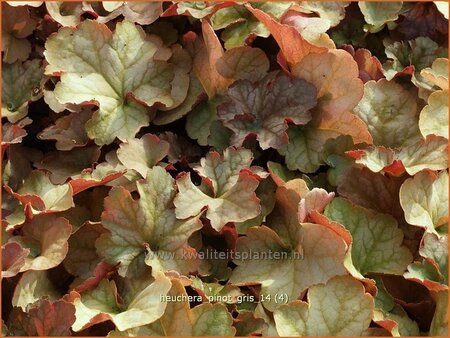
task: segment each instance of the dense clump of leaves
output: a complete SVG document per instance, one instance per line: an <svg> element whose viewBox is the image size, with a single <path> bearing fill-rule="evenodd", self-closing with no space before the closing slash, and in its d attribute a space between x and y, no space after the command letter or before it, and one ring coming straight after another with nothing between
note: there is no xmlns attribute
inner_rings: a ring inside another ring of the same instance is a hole
<svg viewBox="0 0 450 338"><path fill-rule="evenodd" d="M10 2L2 4L2 333L13 336L220 336L314 336L321 335L408 336L448 334L448 4L444 2L162 2Z"/></svg>

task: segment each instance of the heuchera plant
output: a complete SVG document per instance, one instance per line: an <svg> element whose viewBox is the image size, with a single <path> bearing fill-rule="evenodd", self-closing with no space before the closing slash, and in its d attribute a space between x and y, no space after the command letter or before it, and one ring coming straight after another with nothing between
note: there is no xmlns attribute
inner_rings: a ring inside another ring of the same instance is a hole
<svg viewBox="0 0 450 338"><path fill-rule="evenodd" d="M448 2L53 2L10 2L2 2L2 334L8 336L247 336L252 335L275 336L447 336L448 314Z"/></svg>

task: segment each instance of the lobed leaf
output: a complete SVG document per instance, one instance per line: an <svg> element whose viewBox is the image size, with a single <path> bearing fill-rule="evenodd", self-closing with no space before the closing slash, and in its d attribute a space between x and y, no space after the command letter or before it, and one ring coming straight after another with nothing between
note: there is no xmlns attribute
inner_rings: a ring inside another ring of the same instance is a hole
<svg viewBox="0 0 450 338"><path fill-rule="evenodd" d="M152 274L162 271L174 270L183 273L188 273L196 270L199 262L195 255L195 250L188 245L187 241L191 234L202 227L198 217L190 218L184 221L176 219L173 204L175 193L174 181L163 168L156 166L148 171L146 180L138 181L137 186L140 197L138 201L134 200L129 192L122 187L113 188L105 200L102 224L109 231L98 238L96 242L96 249L110 264L119 264L119 274L123 276L136 276L141 274L146 264L152 267ZM187 259L183 256L187 254Z"/></svg>
<svg viewBox="0 0 450 338"><path fill-rule="evenodd" d="M327 335L340 336L362 335L363 331L368 328L373 315L373 311L374 305L372 297L366 293L362 284L351 277L347 276L340 276L332 279L324 285L318 285L310 287L308 294L308 303L301 301L294 301L286 305L281 305L274 313L275 322L278 333L282 336L323 336Z"/></svg>
<svg viewBox="0 0 450 338"><path fill-rule="evenodd" d="M30 309L27 313L18 311L14 312L12 318L10 318L12 331L19 335L40 336L66 336L71 333L70 328L75 321L75 310L73 305L63 300L58 300L54 302L45 299L40 301L36 306Z"/></svg>
<svg viewBox="0 0 450 338"><path fill-rule="evenodd" d="M8 192L23 205L25 214L29 217L33 217L35 215L58 212L66 210L74 206L72 195L73 195L72 187L68 184L55 185L51 181L48 174L45 174L43 171L33 170L25 180L21 188L19 188L15 193L7 184L5 187Z"/></svg>
<svg viewBox="0 0 450 338"><path fill-rule="evenodd" d="M207 207L206 216L215 230L219 231L229 222L242 222L257 216L260 211L260 201L256 196L255 191L259 183L259 178L248 170L252 160L251 152L245 149L228 148L224 151L224 155L220 156L217 152L209 152L206 157L201 160L201 166L196 169L209 189L205 192L191 182L190 174L184 174L176 180L179 192L174 201L176 216L180 219L185 219L189 217L199 215L203 209Z"/></svg>
<svg viewBox="0 0 450 338"><path fill-rule="evenodd" d="M351 249L352 263L357 270L363 275L372 272L396 274L403 274L407 266L412 260L412 256L410 252L406 247L402 246L403 234L401 230L397 227L397 223L393 217L385 214L375 213L361 207L352 204L347 200L340 197L336 198L326 207L325 214L330 220L340 223L351 233L353 239Z"/></svg>
<svg viewBox="0 0 450 338"><path fill-rule="evenodd" d="M92 117L92 112L86 109L79 112L74 112L69 115L60 118L56 120L54 125L48 127L38 134L38 138L42 140L56 140L56 148L61 151L68 151L76 147L82 147L86 145L89 139L85 129L85 123Z"/></svg>
<svg viewBox="0 0 450 338"><path fill-rule="evenodd" d="M222 304L213 304L203 303L191 309L188 301L183 300L179 302L168 302L164 315L154 322L148 325L139 327L122 332L116 330L109 334L112 336L151 336L157 335L162 336L233 336L236 330L231 326L232 322L231 315L227 312L226 307ZM173 298L180 297L180 299L187 299L187 294L181 282L176 279L172 279L172 287L166 297Z"/></svg>
<svg viewBox="0 0 450 338"><path fill-rule="evenodd" d="M100 108L86 124L87 135L101 145L111 143L115 137L124 140L134 137L139 128L149 124L147 109L157 103L170 107L174 101L172 91L174 72L167 61L171 56L171 52L163 48L157 39L146 40L142 29L127 21L118 24L113 34L105 25L86 20L75 29L63 28L55 35L47 39L45 56L49 64L46 69L46 74L61 74L61 81L55 86L55 97L62 103L82 104L88 102L95 102Z"/></svg>
<svg viewBox="0 0 450 338"><path fill-rule="evenodd" d="M12 123L16 122L26 116L28 112L28 103L35 100L39 97L40 89L40 84L43 77L43 69L40 60L34 59L23 63L19 61L11 64L4 64L2 67L2 116L7 118Z"/></svg>
<svg viewBox="0 0 450 338"><path fill-rule="evenodd" d="M67 219L50 214L48 215L40 215L35 217L31 220L24 223L21 229L22 235L13 236L9 241L12 243L17 243L23 248L29 252L25 259L25 263L20 270L21 272L29 270L47 270L60 264L66 256L68 251L68 240L72 232L72 228Z"/></svg>
<svg viewBox="0 0 450 338"><path fill-rule="evenodd" d="M27 7L23 6L18 7L13 6L9 3L2 3L2 43L3 61L9 64L11 64L17 61L25 61L31 51L31 47L30 42L26 39L34 30L36 28L37 22L31 18Z"/></svg>
<svg viewBox="0 0 450 338"><path fill-rule="evenodd" d="M248 80L239 80L228 89L229 102L224 103L218 107L218 115L225 125L233 131L232 141L234 145L240 146L249 135L255 134L262 149L273 148L279 148L287 143L288 137L286 133L288 120L298 125L306 124L311 118L309 110L316 105L316 93L314 87L305 81L298 79L292 80L285 76L276 76L276 74L270 74L258 83L253 84ZM272 114L276 111L277 115Z"/></svg>
<svg viewBox="0 0 450 338"><path fill-rule="evenodd" d="M169 150L169 143L163 140L160 140L156 135L146 134L139 139L129 139L126 143L122 143L117 152L117 157L127 169L132 169L137 171L141 176L145 178L149 170L164 158L167 154Z"/></svg>
<svg viewBox="0 0 450 338"><path fill-rule="evenodd" d="M419 123L419 127L422 134L425 137L429 135L436 135L444 137L448 139L448 110L449 112L448 103L448 91L436 91L429 96L428 101L428 105L423 108L420 114Z"/></svg>
<svg viewBox="0 0 450 338"><path fill-rule="evenodd" d="M114 281L103 280L95 289L79 294L75 291L71 292L69 298L75 307L75 315L76 319L72 326L73 331L80 331L93 325L107 320L111 320L119 330L125 330L147 324L155 321L163 315L167 305L167 301L160 299L167 294L171 286L171 281L160 272L155 275L154 281L150 282L148 280L141 283L136 293L129 299L124 298L124 304L118 304L117 299L117 288Z"/></svg>
<svg viewBox="0 0 450 338"><path fill-rule="evenodd" d="M437 174L429 171L422 171L413 177L406 180L402 185L400 189L400 202L405 214L405 219L409 224L426 228L426 232L436 233L438 227L444 225L448 220L448 175L445 170Z"/></svg>
<svg viewBox="0 0 450 338"><path fill-rule="evenodd" d="M353 111L366 123L376 145L380 145L390 147L400 147L405 143L409 142L417 138L419 133L418 122L416 115L417 109L417 102L413 95L406 90L399 84L394 81L389 81L385 79L376 81L370 81L365 84L364 96Z"/></svg>

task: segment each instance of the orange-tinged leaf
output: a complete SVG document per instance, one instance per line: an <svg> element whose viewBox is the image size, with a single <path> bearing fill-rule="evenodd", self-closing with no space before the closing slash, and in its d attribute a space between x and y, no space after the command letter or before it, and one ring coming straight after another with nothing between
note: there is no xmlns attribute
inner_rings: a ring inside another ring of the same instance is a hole
<svg viewBox="0 0 450 338"><path fill-rule="evenodd" d="M345 111L340 116L336 114L329 120L325 117L320 121L318 129L324 131L337 135L349 135L353 137L354 143L363 143L372 144L373 140L371 135L367 129L367 125L357 116L350 112Z"/></svg>
<svg viewBox="0 0 450 338"><path fill-rule="evenodd" d="M74 291L81 293L86 292L84 291L90 290L96 287L103 279L108 278L116 272L116 267L109 264L105 261L100 261L95 268L92 276L81 282L74 287Z"/></svg>
<svg viewBox="0 0 450 338"><path fill-rule="evenodd" d="M352 113L353 108L357 105L363 95L363 84L359 77L358 66L349 53L342 50L329 50L328 52L319 54L311 54L307 56L293 67L292 71L294 75L311 83L317 88L318 105L313 116L313 124L317 129L331 132L337 135L351 135L355 143L372 143L372 138L364 122Z"/></svg>
<svg viewBox="0 0 450 338"><path fill-rule="evenodd" d="M301 248L301 252L295 247L286 246L274 231L267 227L253 227L248 230L246 236L238 239L236 251L242 254L233 261L239 266L234 269L230 279L231 284L242 285L250 285L261 284L261 293L271 296L271 300L263 303L264 307L272 311L278 306L275 300L276 295L285 294L289 300L297 299L304 290L314 284L324 283L332 277L338 275L343 275L347 273L343 263L346 247L345 241L333 231L318 224L305 223L298 226L299 230L297 239L297 243ZM272 259L263 259L264 255L268 256L271 252ZM276 277L281 275L285 276L282 280ZM249 258L244 260L247 252ZM256 253L261 255L252 257ZM276 255L280 259L273 259Z"/></svg>
<svg viewBox="0 0 450 338"><path fill-rule="evenodd" d="M217 60L224 56L224 51L219 40L211 26L208 20L204 19L202 21L202 30L205 47L207 52L208 62L210 67L209 71L205 68L203 68L205 72L203 78L209 78L211 82L212 89L211 93L207 90L207 92L210 97L215 95L210 94L224 91L232 81L222 76L217 70L216 67ZM206 65L201 65L202 68ZM205 91L207 88L205 86Z"/></svg>
<svg viewBox="0 0 450 338"><path fill-rule="evenodd" d="M223 77L216 69L216 62L224 56L224 51L216 35L209 22L205 19L202 20L202 37L198 37L192 31L184 36L185 45L190 52L193 58L193 71L197 76L209 98L213 98L218 93L225 91L227 87L231 84L232 80Z"/></svg>
<svg viewBox="0 0 450 338"><path fill-rule="evenodd" d="M268 217L266 223L271 227L263 226L258 226L250 228L244 237L239 237L236 246L236 253L234 261L237 266L233 271L230 279L231 283L239 285L252 285L261 284L261 294L272 296L267 301L263 302L264 307L272 312L277 306L277 302L274 297L278 294L286 294L288 300L297 299L304 290L314 284L324 283L334 276L347 274L344 265L344 256L348 248L341 236L327 226L309 223L299 223L298 216L298 206L301 199L297 191L284 187L279 187L277 191L277 202L274 210ZM278 279L279 274L285 276L283 279Z"/></svg>
<svg viewBox="0 0 450 338"><path fill-rule="evenodd" d="M267 57L263 50L246 46L243 46L227 50L217 61L216 65L218 72L224 77L230 79L246 79L252 81L259 80L264 77L268 70L270 65Z"/></svg>
<svg viewBox="0 0 450 338"><path fill-rule="evenodd" d="M335 196L334 192L329 193L325 190L320 188L314 188L304 196L302 197L299 203L298 210L298 214L299 222L303 222L309 217L310 213L314 211L319 213L322 212Z"/></svg>
<svg viewBox="0 0 450 338"><path fill-rule="evenodd" d="M442 280L444 285L448 284L448 234L439 234L439 235L427 233L423 237L419 250L420 255L437 268L437 269L442 276Z"/></svg>
<svg viewBox="0 0 450 338"><path fill-rule="evenodd" d="M66 210L73 206L74 206L72 197L73 193L72 187L68 184L56 185L51 182L48 174L41 171L36 170L31 172L29 176L25 180L21 188L19 188L15 193L9 186L5 185L5 189L24 206L25 214L29 217L40 214L53 213Z"/></svg>
<svg viewBox="0 0 450 338"><path fill-rule="evenodd" d="M299 62L307 55L311 53L321 53L326 51L326 48L314 46L302 37L301 35L294 27L282 24L278 22L268 14L256 8L251 7L251 5L246 5L246 8L263 23L265 24L280 47L282 53L288 64L291 66Z"/></svg>
<svg viewBox="0 0 450 338"><path fill-rule="evenodd" d="M20 307L23 311L27 311L34 307L41 298L45 298L51 301L55 301L61 297L61 293L55 288L55 286L50 279L47 270L30 270L23 273L14 291L12 299L12 305L15 307Z"/></svg>
<svg viewBox="0 0 450 338"><path fill-rule="evenodd" d="M256 196L255 191L259 183L259 177L249 170L252 159L251 151L245 149L226 148L223 157L216 152L209 152L201 162L201 166L195 168L201 176L206 186L203 190L192 183L190 174L184 174L176 180L179 192L174 201L177 218L182 219L198 215L206 208L206 216L215 230L220 231L228 222L241 222L257 216L261 209L259 200Z"/></svg>
<svg viewBox="0 0 450 338"><path fill-rule="evenodd" d="M356 63L353 59L350 54L342 50L329 50L325 53L319 54L312 54L307 56L293 67L292 72L295 76L302 78L315 85L317 89L317 93L320 109L331 115L338 114L344 111L351 111L361 99L363 95L363 86L362 82L358 77L358 68Z"/></svg>
<svg viewBox="0 0 450 338"><path fill-rule="evenodd" d="M22 227L22 235L18 236L14 236L8 241L19 243L24 249L28 249L29 253L25 260L25 264L22 266L20 271L35 270L47 270L60 264L66 256L68 251L68 240L72 232L72 228L67 219L50 214L35 216L31 221L26 221Z"/></svg>
<svg viewBox="0 0 450 338"><path fill-rule="evenodd" d="M396 158L401 161L409 175L414 175L424 169L437 170L448 169L448 142L446 138L434 135L428 135L425 139L421 139L417 142L402 148L398 153Z"/></svg>
<svg viewBox="0 0 450 338"><path fill-rule="evenodd" d="M373 147L360 151L363 153L359 155L355 162L359 164L363 164L364 165L374 172L378 172L382 170L393 163L395 154L393 150L389 148L381 147Z"/></svg>
<svg viewBox="0 0 450 338"><path fill-rule="evenodd" d="M449 70L448 62L448 58L437 58L430 67L423 69L420 74L427 82L444 90L449 90L448 79L448 68Z"/></svg>
<svg viewBox="0 0 450 338"><path fill-rule="evenodd" d="M71 334L70 326L75 322L75 309L73 305L64 300L58 300L54 302L44 299L26 313L17 311L13 312L11 320L14 333L14 331L20 332L29 336L67 336Z"/></svg>
<svg viewBox="0 0 450 338"><path fill-rule="evenodd" d="M416 282L425 286L428 290L437 292L442 291L448 290L448 286L444 284L443 279L438 270L433 264L426 260L421 261L417 261L412 263L408 266L408 271L403 275L407 279Z"/></svg>
<svg viewBox="0 0 450 338"><path fill-rule="evenodd" d="M359 76L363 81L364 83L370 80L374 80L376 81L384 77L382 70L382 66L380 62L376 56L372 56L371 52L368 49L360 48L356 50L356 51L353 57L357 63L359 68Z"/></svg>
<svg viewBox="0 0 450 338"><path fill-rule="evenodd" d="M176 219L173 201L176 192L174 181L171 177L163 168L156 166L148 171L147 178L137 183L140 200L135 200L127 190L122 187L113 188L105 200L102 223L108 232L101 235L96 241L96 247L99 254L106 258L107 262L114 265L119 264L119 274L123 276L138 276L143 273L146 264L152 267L152 274L162 271L174 270L185 274L194 271L198 268L199 262L195 255L195 250L188 245L187 241L191 234L202 227L198 217L181 220Z"/></svg>
<svg viewBox="0 0 450 338"><path fill-rule="evenodd" d="M90 188L106 185L106 184L115 180L123 176L125 172L115 172L107 173L104 175L97 175L99 171L87 169L82 171L80 175L74 176L69 182L73 190L73 195L75 195Z"/></svg>
<svg viewBox="0 0 450 338"><path fill-rule="evenodd" d="M311 220L315 223L323 225L331 229L341 236L342 238L349 247L352 242L352 238L351 234L345 227L338 223L332 221L325 216L321 214L315 210L311 211L310 216Z"/></svg>
<svg viewBox="0 0 450 338"><path fill-rule="evenodd" d="M326 32L330 29L330 23L328 19L317 17L311 17L309 14L311 13L303 13L303 10L296 7L291 7L282 17L281 23L290 25L294 27L298 30L302 37L312 44L319 47L323 47L333 49L336 47L333 41Z"/></svg>

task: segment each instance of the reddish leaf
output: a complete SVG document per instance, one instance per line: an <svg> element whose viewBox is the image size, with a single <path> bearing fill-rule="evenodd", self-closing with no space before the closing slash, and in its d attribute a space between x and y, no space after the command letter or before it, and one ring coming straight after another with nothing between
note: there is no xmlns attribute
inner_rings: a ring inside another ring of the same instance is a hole
<svg viewBox="0 0 450 338"><path fill-rule="evenodd" d="M272 73L253 85L249 80L240 80L234 83L228 90L229 101L218 107L218 115L226 127L230 128L234 133L232 137L232 144L240 147L248 135L255 135L262 149L273 148L278 149L287 144L288 140L287 129L288 121L302 126L311 120L310 110L316 105L316 93L315 88L305 81L300 79L291 79L286 76ZM274 110L278 114L273 114Z"/></svg>
<svg viewBox="0 0 450 338"><path fill-rule="evenodd" d="M109 264L105 261L100 261L95 268L92 276L88 278L84 281L76 286L73 290L79 293L82 293L88 290L95 288L103 279L108 278L117 270L115 266Z"/></svg>
<svg viewBox="0 0 450 338"><path fill-rule="evenodd" d="M376 56L372 56L371 52L366 49L361 48L356 50L354 57L355 60L358 65L359 71L359 77L364 83L370 80L374 80L376 81L384 77L382 70L382 66L380 62Z"/></svg>
<svg viewBox="0 0 450 338"><path fill-rule="evenodd" d="M14 316L9 320L12 322L13 330L18 330L18 332L23 332L29 336L67 336L71 334L71 327L75 320L75 309L74 305L64 300L60 300L53 302L46 300L42 300L34 307L30 309L27 313L17 310L12 315Z"/></svg>
<svg viewBox="0 0 450 338"><path fill-rule="evenodd" d="M75 147L81 147L86 145L89 139L85 129L85 124L92 116L90 109L84 109L79 112L74 112L69 115L62 117L55 121L55 124L46 128L38 134L38 139L49 140L56 140L56 149L64 151L70 150Z"/></svg>
<svg viewBox="0 0 450 338"><path fill-rule="evenodd" d="M19 243L14 242L10 242L2 246L2 269L1 278L8 278L17 275L25 264L25 258L30 254L30 250L22 247Z"/></svg>
<svg viewBox="0 0 450 338"><path fill-rule="evenodd" d="M441 34L448 34L448 20L439 12L434 4L425 2L423 3L415 3L412 9L403 14L404 20L399 24L397 28L405 40L410 40L420 36L428 36L433 39L435 39Z"/></svg>
<svg viewBox="0 0 450 338"><path fill-rule="evenodd" d="M345 196L357 204L384 213L388 213L401 218L403 214L399 200L399 190L403 180L402 178L397 178L386 175L374 173L367 168L357 168L353 167L342 173L337 182L338 186L338 192L341 196Z"/></svg>
<svg viewBox="0 0 450 338"><path fill-rule="evenodd" d="M2 149L8 148L6 147L11 144L20 143L22 140L27 134L27 132L20 126L16 124L7 123L2 125Z"/></svg>

